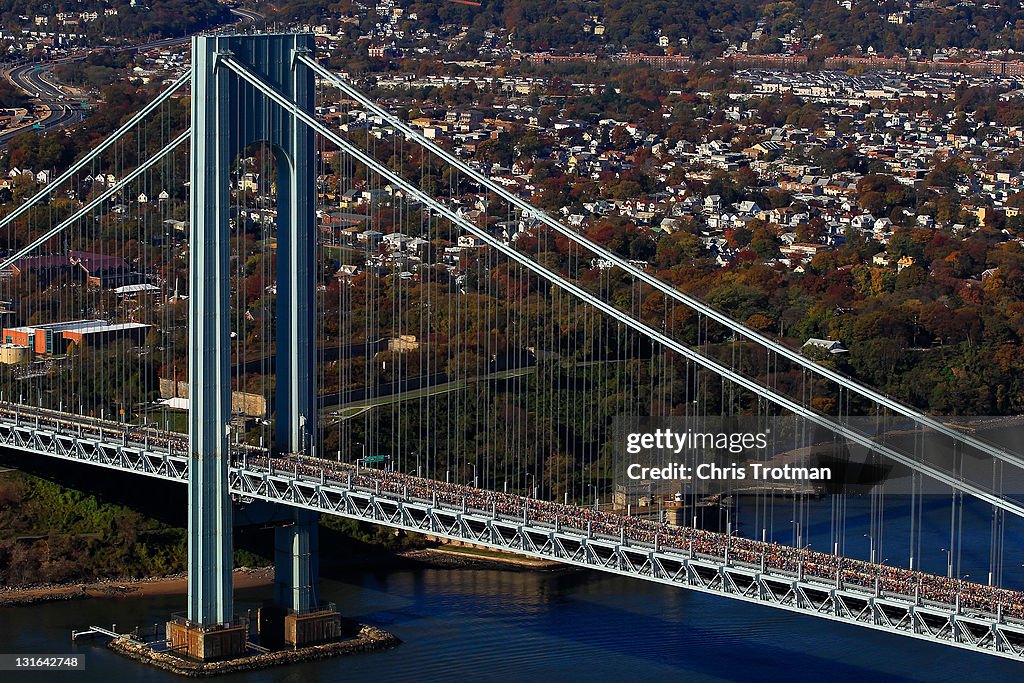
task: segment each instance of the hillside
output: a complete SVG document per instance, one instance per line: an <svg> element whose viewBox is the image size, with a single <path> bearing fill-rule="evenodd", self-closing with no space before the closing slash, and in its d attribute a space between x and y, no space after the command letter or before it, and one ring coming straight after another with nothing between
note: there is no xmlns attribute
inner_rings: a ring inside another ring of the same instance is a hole
<svg viewBox="0 0 1024 683"><path fill-rule="evenodd" d="M940 48L972 48L978 50L1024 50L1024 32L1020 27L1019 4L1006 0L993 2L942 0L885 0L877 3L860 0L723 0L716 2L677 2L666 0L483 0L477 5L459 0L396 2L388 0L366 5L348 0L293 0L272 5L260 3L256 6L279 20L334 24L345 19L364 35L385 17L398 17L405 31L450 36L453 28L468 27L462 46L476 45L485 33L510 34L513 47L521 51L563 50L616 52L625 49L684 54L707 58L744 50L751 52L808 52L813 55L854 54L873 48L878 53L893 54L915 49L930 57Z"/></svg>

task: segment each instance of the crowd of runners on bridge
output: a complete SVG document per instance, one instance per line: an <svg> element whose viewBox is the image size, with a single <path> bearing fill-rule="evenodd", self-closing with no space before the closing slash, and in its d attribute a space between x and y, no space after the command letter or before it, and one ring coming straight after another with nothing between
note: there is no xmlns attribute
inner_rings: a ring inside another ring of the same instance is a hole
<svg viewBox="0 0 1024 683"><path fill-rule="evenodd" d="M949 605L959 602L962 609L975 609L1024 619L1024 592L978 584L962 580L773 543L764 542L707 530L675 526L641 517L528 498L523 496L426 479L383 469L374 469L312 458L272 458L259 455L246 458L249 466L273 467L278 470L295 472L303 476L337 481L395 496L416 498L458 508L464 507L511 518L526 518L533 523L544 523L642 543L736 561L848 585L853 584L872 590L878 590Z"/></svg>
<svg viewBox="0 0 1024 683"><path fill-rule="evenodd" d="M1024 592L977 584L972 582L773 543L762 542L733 535L687 527L679 527L640 517L545 501L512 494L447 483L384 470L361 468L325 460L293 457L268 459L263 449L234 446L235 453L245 452L248 466L270 466L317 478L323 477L390 494L430 500L452 507L463 507L515 518L526 516L531 521L654 545L740 562L829 581L855 585L951 605L959 600L961 608L976 609L1024 619ZM66 413L0 403L0 414L56 428L59 433L88 435L108 441L142 443L183 456L187 454L187 436L87 417L68 418Z"/></svg>

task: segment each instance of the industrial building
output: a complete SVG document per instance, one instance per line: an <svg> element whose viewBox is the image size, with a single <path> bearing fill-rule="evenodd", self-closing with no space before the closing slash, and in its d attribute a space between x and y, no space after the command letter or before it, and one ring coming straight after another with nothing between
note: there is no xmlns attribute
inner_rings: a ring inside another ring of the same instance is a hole
<svg viewBox="0 0 1024 683"><path fill-rule="evenodd" d="M77 320L65 322L4 328L2 332L2 340L3 344L23 347L38 355L58 355L66 353L70 344L96 346L126 339L137 344L143 342L151 325L132 322L111 324L103 320Z"/></svg>

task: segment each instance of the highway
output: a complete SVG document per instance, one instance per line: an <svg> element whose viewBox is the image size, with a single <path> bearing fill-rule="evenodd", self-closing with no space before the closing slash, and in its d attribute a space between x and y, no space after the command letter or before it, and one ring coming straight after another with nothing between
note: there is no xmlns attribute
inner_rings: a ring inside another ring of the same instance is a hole
<svg viewBox="0 0 1024 683"><path fill-rule="evenodd" d="M34 126L28 126L15 130L0 134L0 149L12 139L21 133L29 131L42 133L76 123L85 118L85 112L71 100L57 82L53 74L53 66L58 63L83 59L88 55L90 51L85 52L49 62L26 63L15 66L5 73L6 78L13 84L25 92L40 105L49 106L50 112ZM164 47L186 44L192 38L186 37L167 38L123 49L130 52L143 52ZM227 27L243 24L254 25L264 18L261 14L248 10L237 8L231 8L230 13L239 19Z"/></svg>
<svg viewBox="0 0 1024 683"><path fill-rule="evenodd" d="M231 8L230 12L240 18L240 23L245 22L251 24L255 24L263 19L263 15L253 11L240 8Z"/></svg>
<svg viewBox="0 0 1024 683"><path fill-rule="evenodd" d="M78 122L84 118L84 112L70 103L66 95L56 83L52 71L53 63L46 64L24 64L10 69L6 75L9 81L35 99L38 104L49 107L49 113L35 125L0 134L0 146L4 145L14 137L26 131L43 132Z"/></svg>

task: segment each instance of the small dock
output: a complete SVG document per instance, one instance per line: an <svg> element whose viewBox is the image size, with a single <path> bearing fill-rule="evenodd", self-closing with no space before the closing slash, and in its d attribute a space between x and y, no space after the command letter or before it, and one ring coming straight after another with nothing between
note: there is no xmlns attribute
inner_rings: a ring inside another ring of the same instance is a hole
<svg viewBox="0 0 1024 683"><path fill-rule="evenodd" d="M89 626L87 629L79 631L75 630L72 631L72 641L76 642L83 639L91 639L100 636L104 636L113 639L129 638L131 634L121 634L116 632L116 623L111 627L113 630L97 626Z"/></svg>

